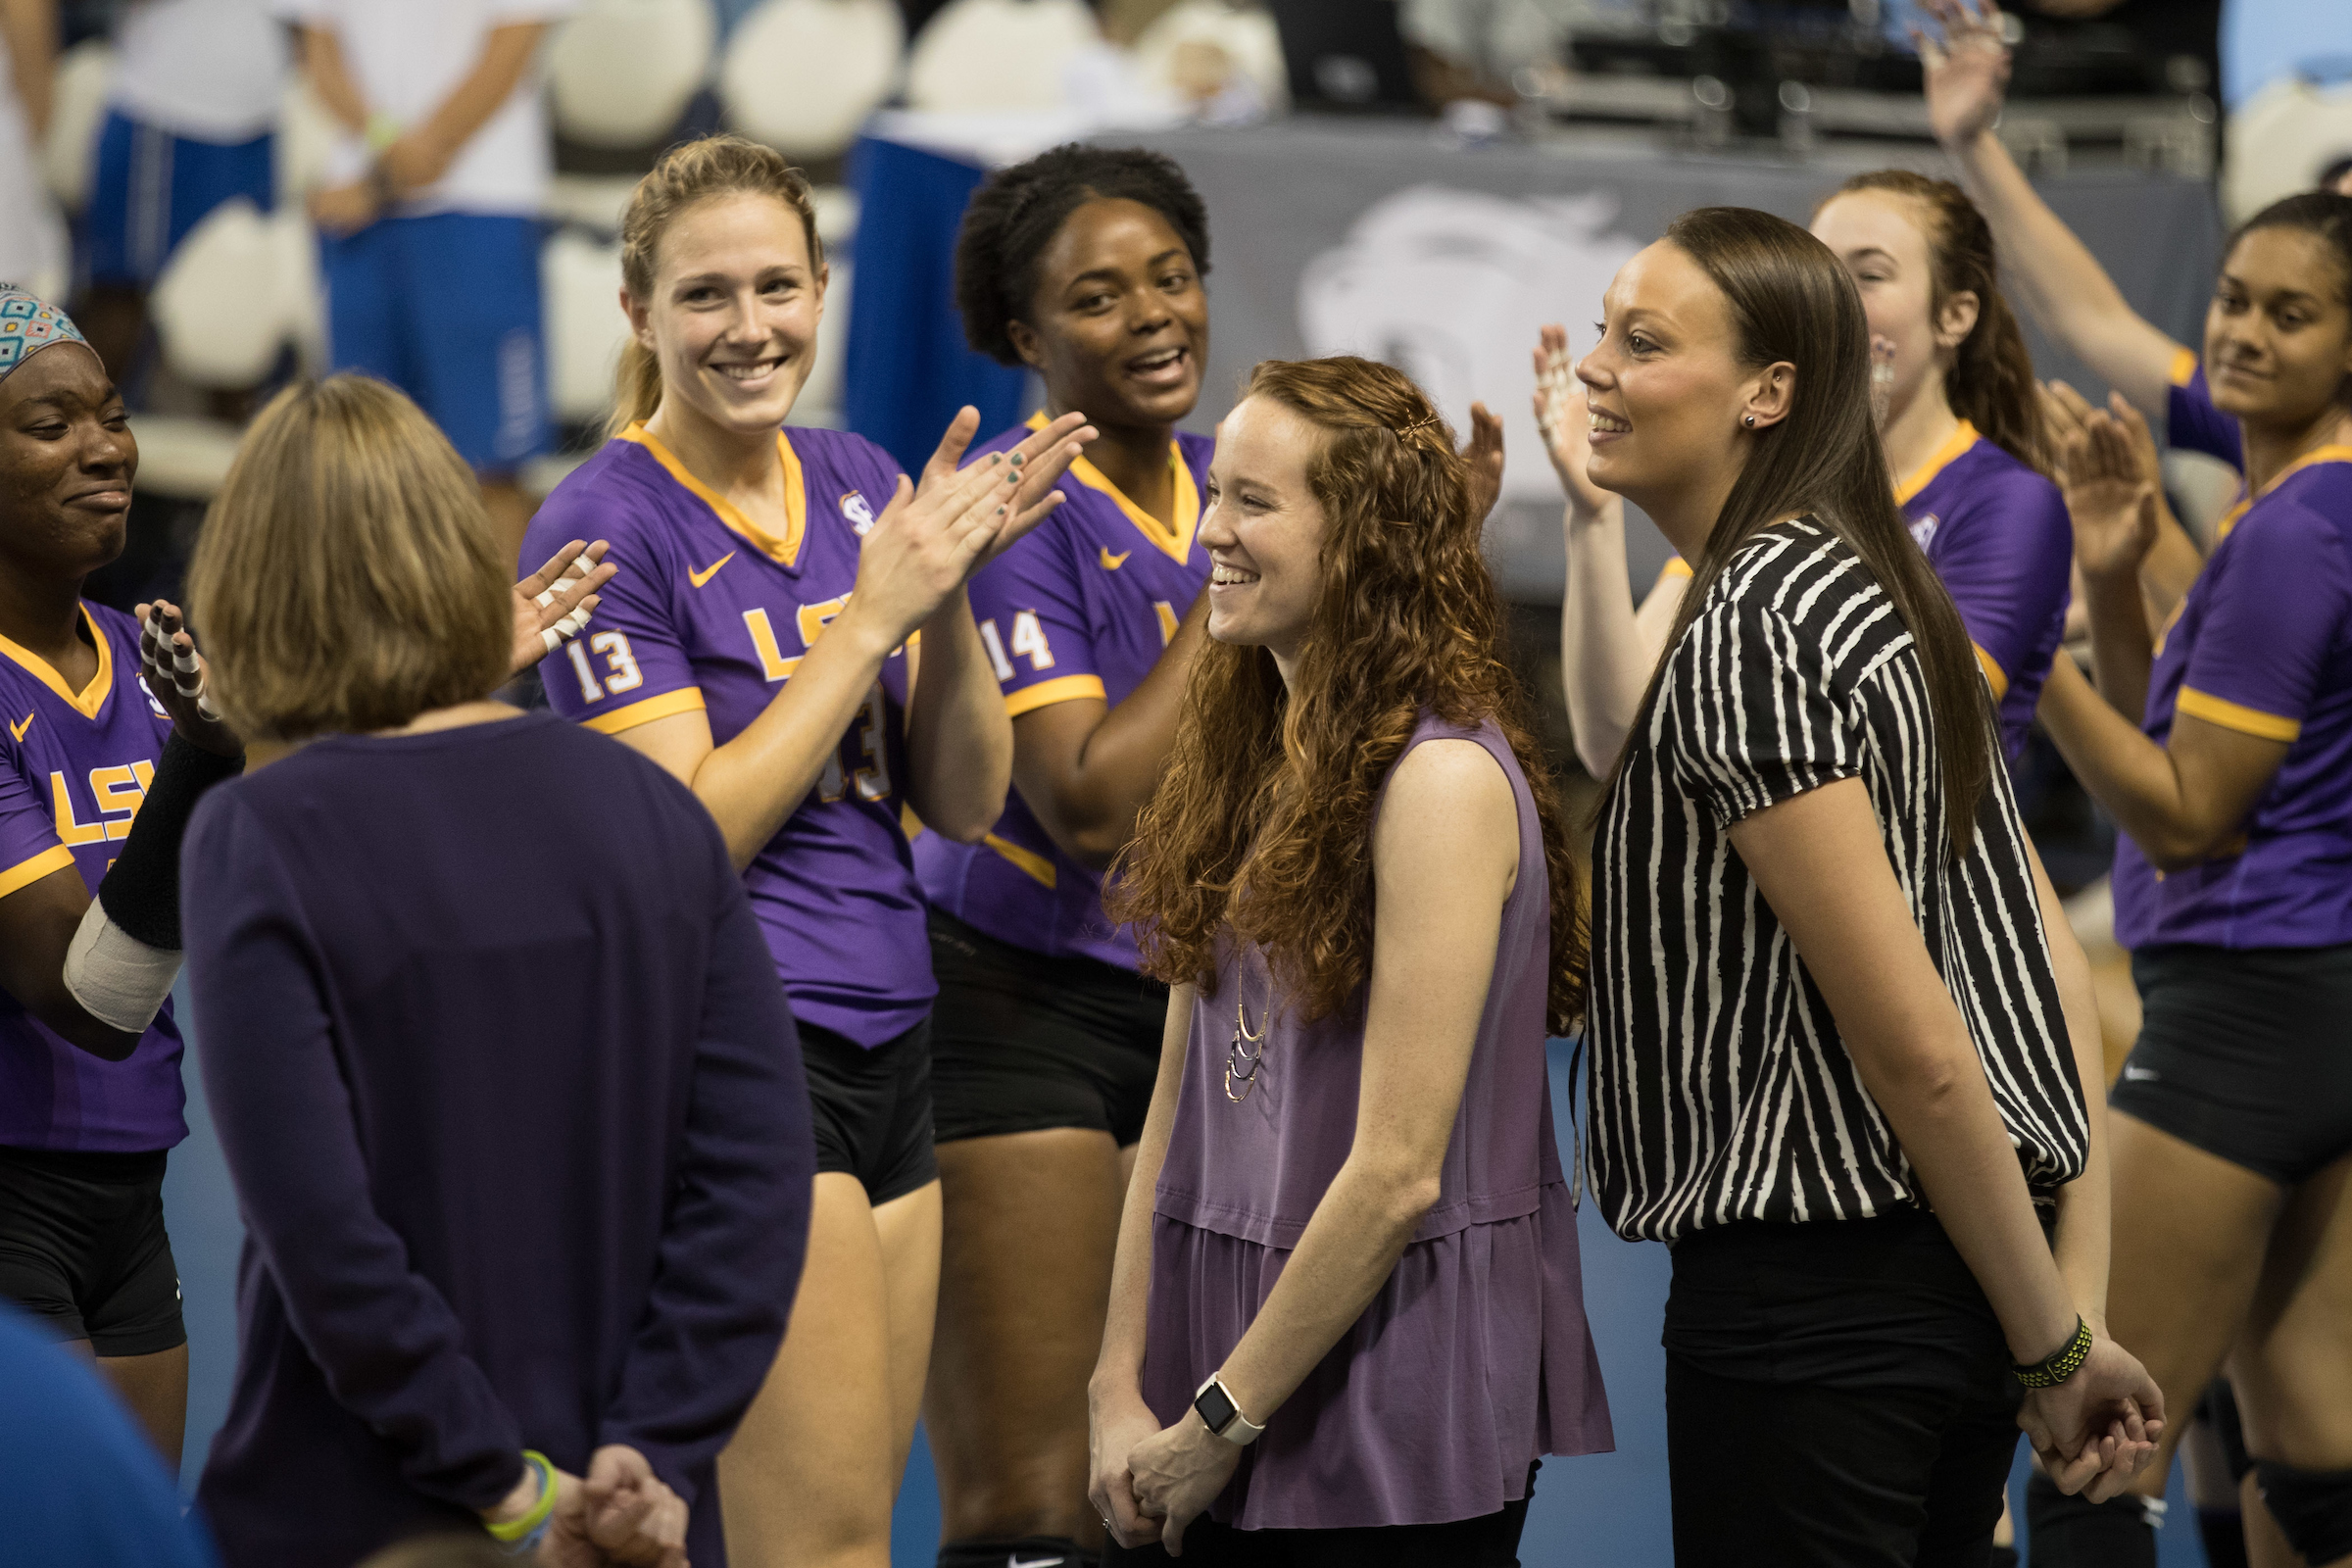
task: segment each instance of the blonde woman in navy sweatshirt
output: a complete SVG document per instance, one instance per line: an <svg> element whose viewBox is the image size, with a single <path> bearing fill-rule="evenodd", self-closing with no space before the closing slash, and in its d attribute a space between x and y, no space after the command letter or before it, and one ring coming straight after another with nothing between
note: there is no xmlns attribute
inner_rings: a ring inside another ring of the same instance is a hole
<svg viewBox="0 0 2352 1568"><path fill-rule="evenodd" d="M239 1370L199 1492L227 1560L245 1568L339 1568L424 1530L480 1528L547 1560L723 1564L712 1464L774 1359L805 1250L814 1159L797 1034L742 887L710 816L662 769L597 734L486 701L512 662L515 610L470 472L418 410L382 383L344 375L283 393L251 431L201 540L189 584L220 702L260 767L210 795L186 841L183 887L189 974L207 1089L248 1227L239 1290Z"/></svg>

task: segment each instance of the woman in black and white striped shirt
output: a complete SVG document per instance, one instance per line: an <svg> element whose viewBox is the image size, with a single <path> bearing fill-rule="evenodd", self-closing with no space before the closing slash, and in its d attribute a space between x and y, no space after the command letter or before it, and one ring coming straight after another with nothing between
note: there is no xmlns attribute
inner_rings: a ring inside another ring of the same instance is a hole
<svg viewBox="0 0 2352 1568"><path fill-rule="evenodd" d="M1996 753L1989 700L1955 610L1904 530L1870 416L1866 323L1854 287L1831 252L1795 225L1755 211L1690 212L1621 270L1608 292L1602 341L1577 368L1591 400L1592 480L1642 505L1694 566L1694 579L1607 796L1596 850L1591 1014L1592 1166L1597 1197L1620 1234L1674 1244L1667 1324L1669 1437L1679 1563L1889 1568L1984 1562L2019 1424L2068 1490L2118 1491L2149 1453L2162 1395L2135 1360L2105 1337L2106 1194L2098 1108L2083 1100L2099 1044L2086 968L2022 827Z"/></svg>

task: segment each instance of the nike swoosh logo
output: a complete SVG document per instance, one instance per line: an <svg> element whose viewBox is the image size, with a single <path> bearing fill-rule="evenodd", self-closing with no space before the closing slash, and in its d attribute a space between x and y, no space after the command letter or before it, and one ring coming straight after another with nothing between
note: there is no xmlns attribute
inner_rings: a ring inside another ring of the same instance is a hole
<svg viewBox="0 0 2352 1568"><path fill-rule="evenodd" d="M1006 1568L1056 1568L1067 1563L1067 1556L1057 1555L1056 1556L1032 1559L1023 1559L1016 1556L1007 1559Z"/></svg>
<svg viewBox="0 0 2352 1568"><path fill-rule="evenodd" d="M10 723L9 729L16 740L21 743L33 720L37 711L28 712L21 723Z"/></svg>
<svg viewBox="0 0 2352 1568"><path fill-rule="evenodd" d="M1104 569L1114 571L1118 569L1133 552L1121 553L1115 556L1102 546L1100 550L1100 562Z"/></svg>
<svg viewBox="0 0 2352 1568"><path fill-rule="evenodd" d="M698 589L705 585L716 572L733 559L737 552L730 552L708 567L698 571L690 567L688 575L692 586Z"/></svg>

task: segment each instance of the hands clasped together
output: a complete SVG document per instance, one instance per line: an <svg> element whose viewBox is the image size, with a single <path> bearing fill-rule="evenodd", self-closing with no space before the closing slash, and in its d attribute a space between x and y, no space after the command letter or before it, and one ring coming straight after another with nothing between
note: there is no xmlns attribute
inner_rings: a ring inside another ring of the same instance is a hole
<svg viewBox="0 0 2352 1568"><path fill-rule="evenodd" d="M1211 1432L1190 1408L1175 1424L1163 1429L1134 1385L1114 1394L1095 1392L1090 1426L1090 1499L1111 1537L1129 1548L1158 1541L1172 1556L1181 1556L1185 1530L1204 1511L1230 1481L1244 1449Z"/></svg>
<svg viewBox="0 0 2352 1568"><path fill-rule="evenodd" d="M585 1479L556 1468L554 1502L530 1559L548 1568L690 1568L685 1546L689 1508L676 1492L657 1477L642 1454L627 1446L610 1445L595 1451ZM490 1525L527 1519L541 1509L541 1484L535 1466L500 1505L483 1516Z"/></svg>

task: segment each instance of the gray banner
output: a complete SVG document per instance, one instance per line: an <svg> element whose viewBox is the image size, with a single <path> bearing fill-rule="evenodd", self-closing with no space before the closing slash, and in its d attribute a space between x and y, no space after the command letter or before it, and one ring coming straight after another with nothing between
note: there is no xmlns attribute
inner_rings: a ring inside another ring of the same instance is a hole
<svg viewBox="0 0 2352 1568"><path fill-rule="evenodd" d="M1261 359L1356 351L1400 366L1422 382L1459 430L1475 398L1504 416L1510 458L1503 504L1489 524L1490 553L1506 595L1526 603L1557 602L1563 569L1558 492L1532 424L1530 351L1541 323L1565 321L1577 352L1591 346L1600 294L1617 267L1682 212L1700 205L1748 204L1804 222L1818 200L1850 172L1893 165L1948 175L1948 165L1933 148L1825 149L1812 162L1668 153L1643 134L1596 132L1541 143L1460 148L1421 122L1333 122L1302 118L1250 130L1166 132L1101 139L1152 144L1179 160L1206 200L1211 222L1213 329L1204 397L1194 426L1209 430L1250 365ZM2039 184L2051 205L2099 257L2134 308L2176 338L2197 343L2222 234L2208 184L2140 171L2107 170L2067 173ZM2027 324L2038 370L2102 397L2104 388ZM1654 528L1639 525L1628 539L1634 576L1645 584L1667 553Z"/></svg>

